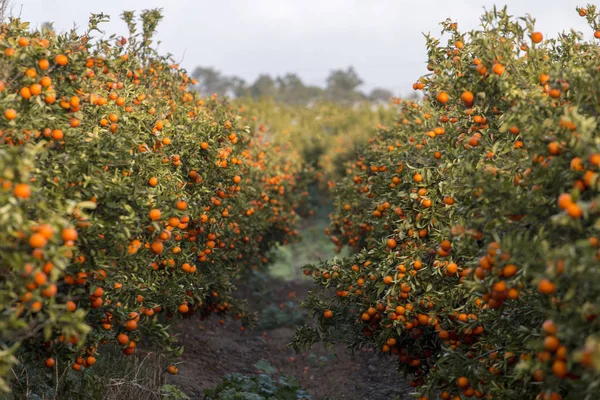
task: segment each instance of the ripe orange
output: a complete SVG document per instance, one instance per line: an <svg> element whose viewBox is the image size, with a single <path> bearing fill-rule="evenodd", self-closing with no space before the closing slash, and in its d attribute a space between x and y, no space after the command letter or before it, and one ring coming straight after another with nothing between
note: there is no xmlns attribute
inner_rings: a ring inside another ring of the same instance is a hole
<svg viewBox="0 0 600 400"><path fill-rule="evenodd" d="M168 373L172 375L176 375L178 372L178 368L174 365L170 365L167 369Z"/></svg>
<svg viewBox="0 0 600 400"><path fill-rule="evenodd" d="M19 92L22 98L23 97L25 99L29 99L32 95L31 91L30 91L29 87L23 87Z"/></svg>
<svg viewBox="0 0 600 400"><path fill-rule="evenodd" d="M558 200L558 204L561 209L567 209L572 203L571 195L567 193L562 193L564 194L559 195Z"/></svg>
<svg viewBox="0 0 600 400"><path fill-rule="evenodd" d="M442 91L437 94L436 99L441 103L447 103L449 99L449 94L443 91Z"/></svg>
<svg viewBox="0 0 600 400"><path fill-rule="evenodd" d="M152 252L156 254L161 254L163 251L164 247L162 243L158 241L156 241L152 243L151 248Z"/></svg>
<svg viewBox="0 0 600 400"><path fill-rule="evenodd" d="M180 306L179 304L178 311L183 314L184 314L189 312L189 308L187 304L181 304Z"/></svg>
<svg viewBox="0 0 600 400"><path fill-rule="evenodd" d="M498 63L497 63L493 65L492 70L495 74L499 76L503 74L505 72L505 68L502 64Z"/></svg>
<svg viewBox="0 0 600 400"><path fill-rule="evenodd" d="M137 322L133 319L129 319L125 324L125 329L128 331L132 331L136 330L138 326Z"/></svg>
<svg viewBox="0 0 600 400"><path fill-rule="evenodd" d="M550 294L554 293L555 289L555 285L547 279L543 278L538 284L538 291L543 294Z"/></svg>
<svg viewBox="0 0 600 400"><path fill-rule="evenodd" d="M18 198L25 199L30 197L31 195L31 189L29 185L24 183L16 184L13 190L13 195Z"/></svg>
<svg viewBox="0 0 600 400"><path fill-rule="evenodd" d="M161 214L160 210L156 209L152 209L149 213L149 216L151 220L155 221L160 219L161 215Z"/></svg>
<svg viewBox="0 0 600 400"><path fill-rule="evenodd" d="M38 233L35 233L30 236L29 241L29 245L34 248L41 248L47 245L47 239L42 235Z"/></svg>
<svg viewBox="0 0 600 400"><path fill-rule="evenodd" d="M76 306L75 302L71 301L67 301L65 304L67 311L72 312L76 310Z"/></svg>
<svg viewBox="0 0 600 400"><path fill-rule="evenodd" d="M122 345L125 345L129 343L129 338L127 334L123 333L122 333L117 336L117 342Z"/></svg>
<svg viewBox="0 0 600 400"><path fill-rule="evenodd" d="M557 360L553 362L552 366L552 370L554 374L557 378L562 379L566 377L567 375L567 367L565 362L560 360Z"/></svg>
<svg viewBox="0 0 600 400"><path fill-rule="evenodd" d="M54 129L51 134L52 138L56 140L61 140L64 138L64 134L62 130L58 129Z"/></svg>
<svg viewBox="0 0 600 400"><path fill-rule="evenodd" d="M573 218L580 218L583 214L583 212L581 208L576 203L572 203L567 206L566 210L568 215Z"/></svg>
<svg viewBox="0 0 600 400"><path fill-rule="evenodd" d="M64 54L60 54L55 57L55 62L60 66L66 66L68 63L68 58Z"/></svg>
<svg viewBox="0 0 600 400"><path fill-rule="evenodd" d="M35 83L36 84L32 84L29 89L32 95L39 95L42 91L42 85Z"/></svg>
<svg viewBox="0 0 600 400"><path fill-rule="evenodd" d="M38 65L41 70L45 70L49 68L50 64L48 60L47 59L43 59L38 61Z"/></svg>
<svg viewBox="0 0 600 400"><path fill-rule="evenodd" d="M458 265L455 263L449 263L447 267L446 268L447 272L452 275L456 274L458 271Z"/></svg>
<svg viewBox="0 0 600 400"><path fill-rule="evenodd" d="M474 97L473 93L469 91L462 92L461 99L465 105L470 107L473 103L474 99Z"/></svg>
<svg viewBox="0 0 600 400"><path fill-rule="evenodd" d="M543 34L540 32L535 32L531 34L531 39L533 43L540 43L543 39Z"/></svg>
<svg viewBox="0 0 600 400"><path fill-rule="evenodd" d="M78 237L78 233L76 229L74 228L64 228L62 231L61 236L62 240L66 242L71 241L75 241Z"/></svg>
<svg viewBox="0 0 600 400"><path fill-rule="evenodd" d="M13 120L17 118L17 114L16 110L12 109L6 109L4 113L5 118L9 120Z"/></svg>
<svg viewBox="0 0 600 400"><path fill-rule="evenodd" d="M469 385L469 379L465 377L459 377L457 380L457 385L458 387L463 389L468 387Z"/></svg>

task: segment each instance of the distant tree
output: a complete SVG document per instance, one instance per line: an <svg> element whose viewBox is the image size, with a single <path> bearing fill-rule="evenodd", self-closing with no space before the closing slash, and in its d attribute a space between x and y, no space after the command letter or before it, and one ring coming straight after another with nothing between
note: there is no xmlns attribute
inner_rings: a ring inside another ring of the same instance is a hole
<svg viewBox="0 0 600 400"><path fill-rule="evenodd" d="M197 80L196 89L203 95L207 96L213 93L232 96L237 98L248 96L255 98L269 97L281 102L292 104L307 104L318 99L328 99L335 102L349 104L361 100L367 100L375 102L387 101L392 97L392 93L388 90L381 88L374 88L368 96L359 91L358 88L363 82L351 65L346 69L332 70L326 81L327 85L325 89L312 85L306 85L296 73L289 73L275 78L268 74L260 74L252 84L237 76L227 76L212 67L197 67L192 73L192 77Z"/></svg>
<svg viewBox="0 0 600 400"><path fill-rule="evenodd" d="M257 98L268 97L275 98L277 92L276 83L274 79L270 75L266 74L262 74L255 81L250 88L250 93L252 97Z"/></svg>
<svg viewBox="0 0 600 400"><path fill-rule="evenodd" d="M390 100L393 96L393 94L390 90L382 88L375 88L373 89L372 89L368 97L369 100L373 102L386 102Z"/></svg>
<svg viewBox="0 0 600 400"><path fill-rule="evenodd" d="M318 97L322 96L322 89L314 86L306 86L296 74L289 73L282 77L278 77L276 80L277 88L277 92L276 99L291 104L306 104Z"/></svg>
<svg viewBox="0 0 600 400"><path fill-rule="evenodd" d="M229 88L233 96L238 98L248 96L250 95L250 89L247 83L244 79L235 76L228 78L229 84Z"/></svg>
<svg viewBox="0 0 600 400"><path fill-rule="evenodd" d="M361 92L357 91L357 89L363 82L351 65L345 71L341 69L331 71L326 81L327 85L326 92L326 97L332 101L341 102L353 102L361 99L365 97Z"/></svg>
<svg viewBox="0 0 600 400"><path fill-rule="evenodd" d="M217 92L220 95L226 95L230 87L230 83L229 79L221 74L221 72L211 67L197 67L192 73L192 77L198 81L197 86L197 90L204 95L210 95Z"/></svg>
<svg viewBox="0 0 600 400"><path fill-rule="evenodd" d="M315 100L321 98L323 98L324 94L324 89L318 86L311 85L306 87L307 96L309 100L310 101Z"/></svg>
<svg viewBox="0 0 600 400"><path fill-rule="evenodd" d="M417 101L421 99L421 97L419 94L419 92L413 91L414 92L409 92L411 93L403 97L407 100L416 101Z"/></svg>

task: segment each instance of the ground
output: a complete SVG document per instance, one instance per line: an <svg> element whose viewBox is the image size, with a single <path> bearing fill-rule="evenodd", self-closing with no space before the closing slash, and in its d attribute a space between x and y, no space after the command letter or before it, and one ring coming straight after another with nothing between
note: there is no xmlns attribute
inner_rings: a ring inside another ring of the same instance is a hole
<svg viewBox="0 0 600 400"><path fill-rule="evenodd" d="M354 354L342 346L327 348L319 344L305 354L297 354L287 346L293 339L295 329L291 327L281 327L270 330L255 329L240 333L239 325L231 322L221 326L216 320L192 322L188 319L180 328L180 342L186 346L182 362L179 366L179 374L170 380L184 391L191 399L202 399L204 389L216 386L226 374L234 372L252 374L257 372L254 366L259 360L265 360L278 369L277 374L294 376L315 400L330 399L370 399L374 400L407 399L411 389L397 372L397 366L392 358L380 356L371 351L362 351ZM289 293L295 292L296 296L292 301L297 302L311 287L311 283L304 281L280 282L279 290L274 291L275 296L270 299L274 304L290 303Z"/></svg>
<svg viewBox="0 0 600 400"><path fill-rule="evenodd" d="M327 224L326 208L321 207L319 215L304 221L302 228L303 241L280 249L270 271L250 287L242 287L241 291L249 298L249 310L259 314L259 325L255 329L241 332L237 323L230 321L221 326L216 318L205 321L186 321L179 326L179 340L186 347L178 374L170 379L170 383L174 383L193 399L202 399L204 389L216 386L228 373L256 374L254 365L263 359L277 368L277 374L295 377L315 400L334 399L366 399L379 400L408 399L412 390L404 379L398 374L396 362L390 357L379 356L372 351L361 351L354 354L343 346L327 347L319 345L302 354L296 354L288 345L293 339L295 331L294 325L310 321L298 304L313 287L311 280L302 277L302 265L333 257L333 246L322 231Z"/></svg>

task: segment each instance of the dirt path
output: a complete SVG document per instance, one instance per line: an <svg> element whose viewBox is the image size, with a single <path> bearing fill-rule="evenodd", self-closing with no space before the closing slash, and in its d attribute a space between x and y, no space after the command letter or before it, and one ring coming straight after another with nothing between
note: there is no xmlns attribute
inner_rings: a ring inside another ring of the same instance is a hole
<svg viewBox="0 0 600 400"><path fill-rule="evenodd" d="M204 389L216 386L227 373L237 372L247 374L256 374L255 363L264 359L277 368L277 374L295 377L315 400L334 399L366 399L379 400L408 399L411 389L397 372L395 363L390 357L381 357L370 351L363 351L353 355L343 347L326 348L318 345L303 354L296 354L287 345L292 341L295 331L293 327L280 327L270 330L254 330L241 332L235 323L229 322L222 326L214 318L209 321L188 321L180 327L180 340L185 346L183 361L179 368L179 374L170 380L180 387L191 399L202 399ZM258 300L250 300L250 308L256 312L265 307L277 308L282 303L285 312L298 314L297 301L289 298L290 292L295 292L298 299L303 298L312 285L308 281L295 282L273 281L268 284L277 288Z"/></svg>

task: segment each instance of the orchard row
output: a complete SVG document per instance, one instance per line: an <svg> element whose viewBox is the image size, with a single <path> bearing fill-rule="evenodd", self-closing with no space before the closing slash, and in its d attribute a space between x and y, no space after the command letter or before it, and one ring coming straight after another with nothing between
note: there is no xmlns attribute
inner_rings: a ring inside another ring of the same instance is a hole
<svg viewBox="0 0 600 400"><path fill-rule="evenodd" d="M400 100L398 122L382 128L347 166L345 177L334 182L335 207L330 237L338 245L356 248L356 255L306 267L305 271L323 290L316 292L305 302L320 320L317 328L300 327L295 345L302 347L318 341L347 343L352 348L373 347L397 359L422 399L494 398L499 399L591 399L600 397L600 220L600 139L598 121L600 110L600 46L596 39L586 40L575 31L548 40L534 29L532 18L516 19L496 8L482 16L480 29L463 34L452 21L443 22L442 40L427 35L428 73L413 85L426 96L422 104ZM588 21L596 38L600 37L600 15L594 6L576 9Z"/></svg>
<svg viewBox="0 0 600 400"><path fill-rule="evenodd" d="M152 36L161 16L157 11L146 11L137 23L132 13L122 14L131 34L126 38L93 39L104 16L94 15L85 34L31 31L27 24L17 19L0 27L0 377L6 377L18 362L21 368L48 367L57 378L91 368L102 355L102 345L118 346L125 357L135 353L138 341L157 344L174 357L181 352L166 324L173 316L197 314L203 317L213 314L240 319L242 329L249 321L242 306L232 298L233 280L266 265L269 248L295 239L296 210L305 194L305 185L299 179L303 165L298 154L284 145L272 145L264 138L265 129L219 99L200 99L192 87L195 82L169 58L158 55L152 46ZM8 383L0 378L0 390L8 391ZM175 374L178 368L172 364L167 371Z"/></svg>

